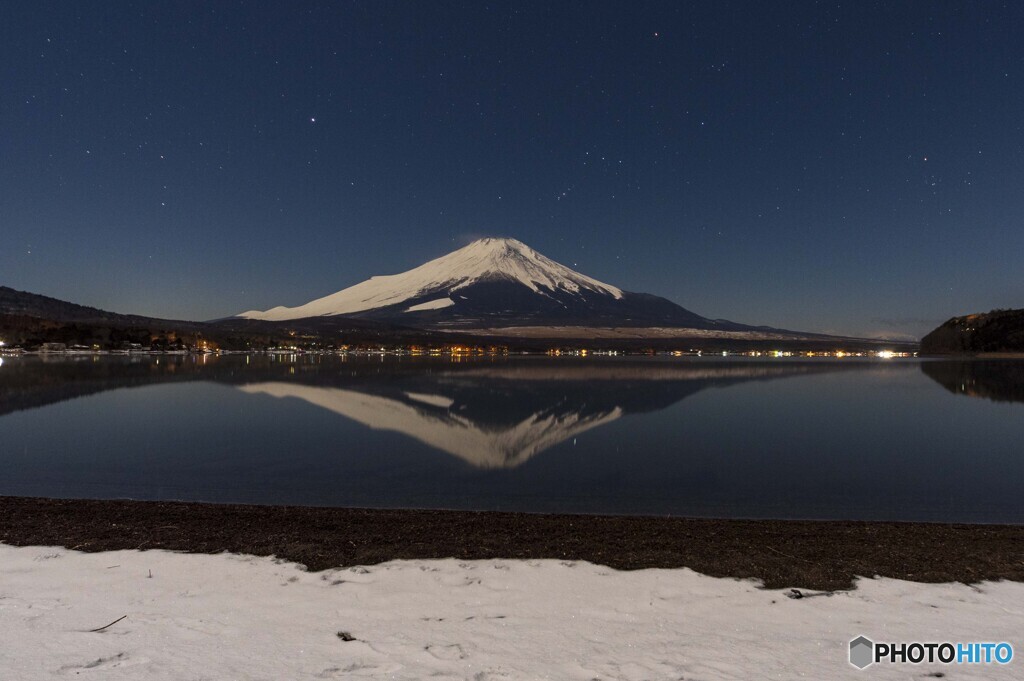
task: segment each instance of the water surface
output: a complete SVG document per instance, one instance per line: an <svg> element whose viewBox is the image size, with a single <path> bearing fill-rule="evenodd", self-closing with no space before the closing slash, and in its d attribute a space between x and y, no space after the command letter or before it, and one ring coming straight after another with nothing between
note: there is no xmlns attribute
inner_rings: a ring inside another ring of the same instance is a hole
<svg viewBox="0 0 1024 681"><path fill-rule="evenodd" d="M0 366L0 494L65 497L161 499L379 507L410 507L741 517L877 519L1024 523L1024 362L676 359L594 360L488 358L459 362L438 359L244 356L196 357L7 357Z"/></svg>

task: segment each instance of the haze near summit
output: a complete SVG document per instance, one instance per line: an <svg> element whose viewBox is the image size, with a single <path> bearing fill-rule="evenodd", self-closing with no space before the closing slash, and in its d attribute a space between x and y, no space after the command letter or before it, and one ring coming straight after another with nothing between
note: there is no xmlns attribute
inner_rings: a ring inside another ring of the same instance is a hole
<svg viewBox="0 0 1024 681"><path fill-rule="evenodd" d="M917 337L954 313L1020 305L1021 201L1024 48L1014 34L1024 11L1014 4L961 7L720 3L706 5L591 3L398 5L367 12L365 6L159 5L75 7L64 11L30 2L13 5L0 29L3 140L0 271L5 285L105 309L172 318L207 319L306 302L376 276L406 271L485 235L511 236L574 270L629 291L648 291L715 318L846 335Z"/></svg>

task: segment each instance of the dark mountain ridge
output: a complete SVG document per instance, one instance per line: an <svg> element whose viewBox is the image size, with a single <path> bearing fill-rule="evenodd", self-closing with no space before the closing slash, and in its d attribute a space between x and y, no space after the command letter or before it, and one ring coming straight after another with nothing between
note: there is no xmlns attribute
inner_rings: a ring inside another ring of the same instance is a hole
<svg viewBox="0 0 1024 681"><path fill-rule="evenodd" d="M1003 309L957 317L953 317L925 336L921 341L921 353L927 354L1024 353L1024 309L1009 310Z"/></svg>

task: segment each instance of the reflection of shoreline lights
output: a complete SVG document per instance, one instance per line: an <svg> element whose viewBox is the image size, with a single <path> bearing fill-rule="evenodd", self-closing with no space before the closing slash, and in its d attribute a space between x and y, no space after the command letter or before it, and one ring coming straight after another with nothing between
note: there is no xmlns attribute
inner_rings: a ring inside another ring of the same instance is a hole
<svg viewBox="0 0 1024 681"><path fill-rule="evenodd" d="M871 351L848 351L838 350L831 353L819 353L820 356L827 356L831 355L837 358L851 358L874 357L882 359L907 358L913 358L918 356L917 352L885 350Z"/></svg>

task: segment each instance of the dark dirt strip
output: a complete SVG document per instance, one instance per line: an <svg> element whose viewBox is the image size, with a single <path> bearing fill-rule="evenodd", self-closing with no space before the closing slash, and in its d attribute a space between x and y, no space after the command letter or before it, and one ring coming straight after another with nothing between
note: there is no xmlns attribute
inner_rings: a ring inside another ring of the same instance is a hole
<svg viewBox="0 0 1024 681"><path fill-rule="evenodd" d="M760 579L769 588L795 587L828 590L852 588L854 576L881 576L924 582L973 582L1004 579L1024 582L1024 526L820 521L733 520L649 517L558 515L424 510L388 510L129 501L71 500L0 497L0 542L15 545L54 545L90 552L127 549L160 549L200 553L231 552L280 557L306 565L311 570L378 563L394 559L487 558L584 560L624 570L686 567L710 576Z"/></svg>

